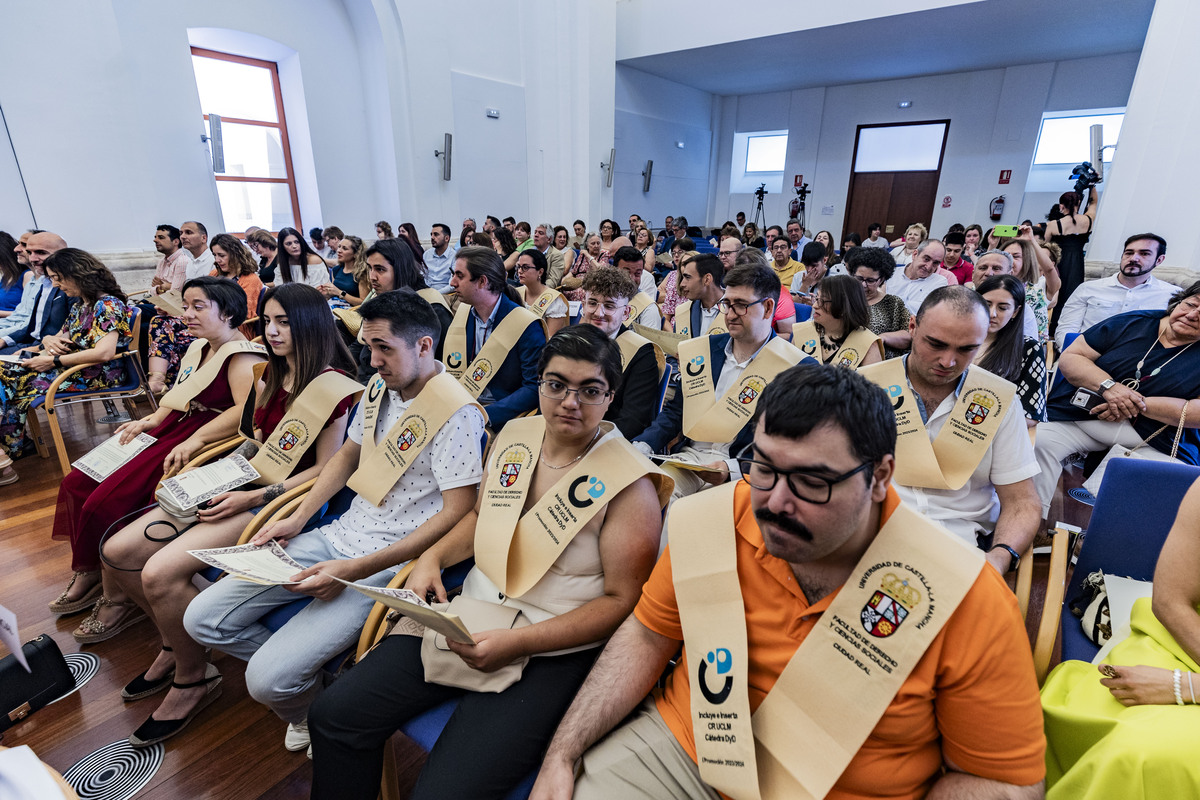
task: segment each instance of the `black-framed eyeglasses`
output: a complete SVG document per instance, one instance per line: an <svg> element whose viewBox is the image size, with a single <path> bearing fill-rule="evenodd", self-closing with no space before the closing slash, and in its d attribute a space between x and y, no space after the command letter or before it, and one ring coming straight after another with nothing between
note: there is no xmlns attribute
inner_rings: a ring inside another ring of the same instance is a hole
<svg viewBox="0 0 1200 800"><path fill-rule="evenodd" d="M728 313L731 311L737 316L743 316L748 312L751 307L765 302L768 298L764 298L748 303L736 300L732 301L723 298L717 302L718 309L722 313Z"/></svg>
<svg viewBox="0 0 1200 800"><path fill-rule="evenodd" d="M879 284L882 280L880 277L870 278L858 274L854 275L856 280L865 285L874 286Z"/></svg>
<svg viewBox="0 0 1200 800"><path fill-rule="evenodd" d="M581 404L596 405L602 404L614 392L597 386L587 386L576 388L571 388L561 381L550 379L538 380L539 393L544 397L554 400L564 400L569 393L575 393L578 400Z"/></svg>
<svg viewBox="0 0 1200 800"><path fill-rule="evenodd" d="M831 477L827 477L804 469L783 470L753 458L754 447L751 443L736 456L743 479L753 488L760 491L772 491L776 485L780 475L785 476L789 489L796 498L814 504L827 504L830 500L834 486L847 480L857 474L873 467L873 461L866 461L850 471Z"/></svg>

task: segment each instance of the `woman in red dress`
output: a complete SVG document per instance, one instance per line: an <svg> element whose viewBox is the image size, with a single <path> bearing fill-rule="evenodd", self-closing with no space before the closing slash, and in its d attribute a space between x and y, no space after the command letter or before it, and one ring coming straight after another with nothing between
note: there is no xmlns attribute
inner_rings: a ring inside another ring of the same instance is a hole
<svg viewBox="0 0 1200 800"><path fill-rule="evenodd" d="M322 465L330 460L344 441L348 413L362 387L347 377L326 393L331 411L320 432L282 481L265 486L252 484L218 496L198 512L200 522L169 543L151 542L145 534L150 523L175 521L160 509L154 509L121 530L104 544L104 581L108 595L119 594L150 614L162 636L162 650L147 670L132 680L121 693L125 700L136 700L170 688L160 707L130 738L135 746L146 746L173 736L218 695L219 673L206 659L204 648L189 637L182 625L184 611L198 592L191 579L207 566L186 551L234 545L253 516L261 507L290 489L316 477ZM253 395L256 442L268 441L316 377L335 369L347 376L354 373L353 361L336 330L324 296L308 285L292 283L270 289L265 297L262 318L265 342L269 351L267 367ZM249 459L258 451L258 443L247 441L237 451ZM150 529L156 538L171 531L165 524ZM316 405L315 395L303 404Z"/></svg>
<svg viewBox="0 0 1200 800"><path fill-rule="evenodd" d="M101 600L99 540L119 519L153 502L153 493L165 470L179 468L204 446L235 434L238 409L253 385L252 368L263 357L251 352L241 352L224 358L221 369L182 411L163 406L150 416L123 424L118 430L124 443L145 432L158 440L99 484L76 468L60 485L52 537L71 540L73 576L65 591L48 606L55 614L70 614L85 610ZM203 352L195 373L216 356L223 346L234 343L249 344L237 328L245 319L246 302L243 290L233 281L203 276L187 282L184 289L185 310L182 314L190 333L202 341Z"/></svg>

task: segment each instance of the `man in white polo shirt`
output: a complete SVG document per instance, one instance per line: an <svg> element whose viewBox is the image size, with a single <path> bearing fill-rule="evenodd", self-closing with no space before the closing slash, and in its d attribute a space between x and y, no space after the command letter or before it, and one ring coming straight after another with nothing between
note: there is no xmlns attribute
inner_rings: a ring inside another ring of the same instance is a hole
<svg viewBox="0 0 1200 800"><path fill-rule="evenodd" d="M938 273L938 268L944 257L944 247L939 239L927 239L919 244L912 261L894 274L887 284L887 292L902 299L911 314L915 315L919 309L923 300L933 291L949 284L947 279Z"/></svg>
<svg viewBox="0 0 1200 800"><path fill-rule="evenodd" d="M1060 351L1065 348L1065 338L1068 333L1082 333L1095 324L1118 314L1135 310L1166 308L1172 296L1181 289L1173 284L1156 279L1151 273L1165 258L1166 240L1152 232L1132 235L1126 240L1118 272L1108 277L1083 283L1074 291L1062 310L1055 333L1055 338Z"/></svg>

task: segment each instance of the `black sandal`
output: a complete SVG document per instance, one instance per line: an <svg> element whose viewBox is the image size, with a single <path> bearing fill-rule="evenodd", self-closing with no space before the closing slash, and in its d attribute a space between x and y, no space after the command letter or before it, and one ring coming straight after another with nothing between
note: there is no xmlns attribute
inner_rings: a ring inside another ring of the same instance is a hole
<svg viewBox="0 0 1200 800"><path fill-rule="evenodd" d="M194 682L183 684L171 682L172 688L185 689L207 686L206 693L186 717L175 720L156 720L152 715L129 738L130 745L137 748L150 746L172 737L180 732L204 709L221 695L220 685L222 677L213 664L208 663L205 678Z"/></svg>
<svg viewBox="0 0 1200 800"><path fill-rule="evenodd" d="M122 698L126 701L133 701L145 698L164 690L171 686L175 673L175 668L173 667L159 679L152 681L147 679L148 670L144 671L124 687L121 692ZM167 652L174 652L170 646L162 645L161 650Z"/></svg>

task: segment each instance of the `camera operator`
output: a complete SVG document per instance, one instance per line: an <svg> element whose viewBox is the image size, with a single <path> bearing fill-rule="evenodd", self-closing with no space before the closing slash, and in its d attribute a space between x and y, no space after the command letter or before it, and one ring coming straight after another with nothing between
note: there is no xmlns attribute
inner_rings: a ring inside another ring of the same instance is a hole
<svg viewBox="0 0 1200 800"><path fill-rule="evenodd" d="M1044 240L1047 244L1056 243L1061 250L1061 257L1057 266L1062 285L1058 295L1050 327L1056 327L1059 315L1073 292L1084 280L1084 248L1090 237L1098 201L1096 184L1099 177L1089 163L1077 166L1071 177L1078 177L1074 190L1061 194L1057 208L1059 218L1050 220L1046 227ZM1082 195L1086 190L1087 197L1080 210Z"/></svg>

